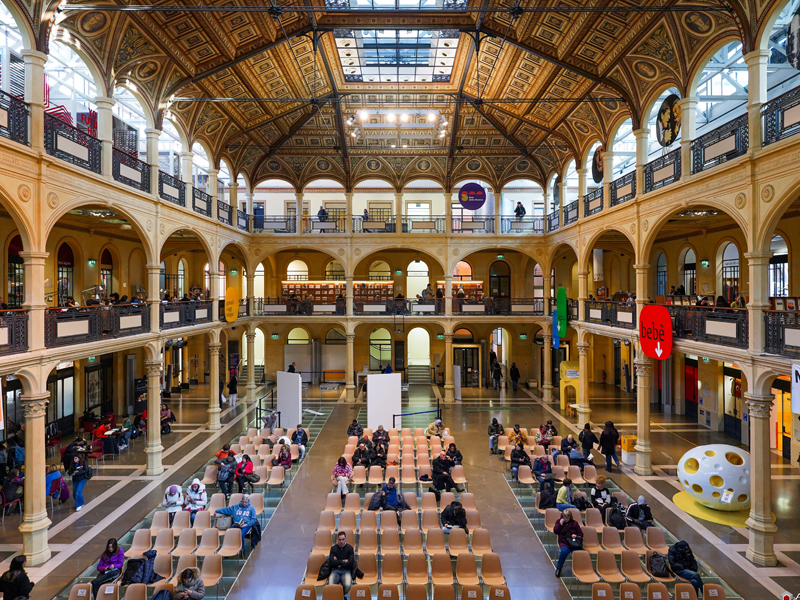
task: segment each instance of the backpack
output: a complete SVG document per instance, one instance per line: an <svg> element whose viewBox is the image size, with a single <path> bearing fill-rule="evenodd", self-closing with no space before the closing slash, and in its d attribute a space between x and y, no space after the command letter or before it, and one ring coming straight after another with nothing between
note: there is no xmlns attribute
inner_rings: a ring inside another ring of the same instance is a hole
<svg viewBox="0 0 800 600"><path fill-rule="evenodd" d="M556 499L557 495L553 489L549 487L545 487L545 489L540 492L539 508L542 509L552 508L556 508Z"/></svg>
<svg viewBox="0 0 800 600"><path fill-rule="evenodd" d="M217 480L220 481L227 481L230 476L230 470L228 462L223 462L220 466L218 471Z"/></svg>
<svg viewBox="0 0 800 600"><path fill-rule="evenodd" d="M87 466L86 469L85 479L88 480L92 479L93 475L93 470L91 467Z"/></svg>
<svg viewBox="0 0 800 600"><path fill-rule="evenodd" d="M592 507L590 504L582 495L578 497L573 499L573 502L577 509L581 511L584 511Z"/></svg>
<svg viewBox="0 0 800 600"><path fill-rule="evenodd" d="M668 578L671 576L669 566L668 568L666 557L655 550L650 558L648 566L651 573L654 577L664 578Z"/></svg>
<svg viewBox="0 0 800 600"><path fill-rule="evenodd" d="M622 511L617 505L609 509L608 526L617 528L619 530L624 530L626 525L625 517Z"/></svg>
<svg viewBox="0 0 800 600"><path fill-rule="evenodd" d="M171 428L168 421L161 426L161 434L167 434L171 433Z"/></svg>
<svg viewBox="0 0 800 600"><path fill-rule="evenodd" d="M122 578L121 585L126 586L134 583L133 577L143 564L145 559L138 559L130 558L126 563Z"/></svg>

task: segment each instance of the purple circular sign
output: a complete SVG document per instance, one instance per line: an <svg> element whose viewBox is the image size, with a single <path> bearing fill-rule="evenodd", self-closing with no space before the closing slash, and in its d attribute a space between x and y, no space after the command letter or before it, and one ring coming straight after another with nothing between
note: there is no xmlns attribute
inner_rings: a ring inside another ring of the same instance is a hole
<svg viewBox="0 0 800 600"><path fill-rule="evenodd" d="M478 210L484 205L486 198L486 193L482 186L476 183L468 183L460 188L458 196L459 202L463 207L469 210Z"/></svg>

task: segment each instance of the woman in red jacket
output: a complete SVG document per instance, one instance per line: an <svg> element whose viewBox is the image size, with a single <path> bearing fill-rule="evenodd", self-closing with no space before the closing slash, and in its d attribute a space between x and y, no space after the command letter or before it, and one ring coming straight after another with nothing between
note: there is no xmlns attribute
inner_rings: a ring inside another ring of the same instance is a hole
<svg viewBox="0 0 800 600"><path fill-rule="evenodd" d="M569 546L572 540L574 545L576 539L583 536L580 524L573 519L573 516L569 509L563 512L561 517L554 526L554 532L558 537L558 543L560 550L555 572L556 577L560 577L564 562L571 553L580 547Z"/></svg>
<svg viewBox="0 0 800 600"><path fill-rule="evenodd" d="M252 474L254 470L254 466L249 456L245 454L243 455L242 460L237 466L235 472L235 480L238 485L240 494L244 492L244 488L247 481L247 476Z"/></svg>

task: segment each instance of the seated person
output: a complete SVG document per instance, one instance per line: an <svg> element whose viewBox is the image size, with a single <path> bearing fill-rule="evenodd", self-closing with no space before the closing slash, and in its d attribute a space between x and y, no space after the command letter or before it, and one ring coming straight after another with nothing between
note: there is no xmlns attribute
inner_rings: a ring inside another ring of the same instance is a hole
<svg viewBox="0 0 800 600"><path fill-rule="evenodd" d="M300 460L303 460L306 450L306 446L308 443L308 435L299 423L294 431L291 436L291 442L297 445L300 453Z"/></svg>
<svg viewBox="0 0 800 600"><path fill-rule="evenodd" d="M446 488L447 492L454 488L459 493L464 492L455 483L450 475L450 471L454 463L447 455L445 451L441 450L439 456L432 461L432 472L435 489L439 491Z"/></svg>
<svg viewBox="0 0 800 600"><path fill-rule="evenodd" d="M389 441L389 436L388 432L384 429L383 425L379 425L376 431L374 432L372 440L376 446L380 443L388 447Z"/></svg>
<svg viewBox="0 0 800 600"><path fill-rule="evenodd" d="M228 452L230 451L230 444L225 443L222 447L222 449L218 451L215 455L217 460L222 460L228 456Z"/></svg>
<svg viewBox="0 0 800 600"><path fill-rule="evenodd" d="M552 437L558 436L558 432L554 425L552 420L547 420L546 424L545 426L546 430L550 432Z"/></svg>
<svg viewBox="0 0 800 600"><path fill-rule="evenodd" d="M349 593L353 580L353 572L356 567L354 550L352 546L347 543L346 534L344 531L339 531L337 535L337 542L331 549L328 558L331 568L331 572L329 580L329 585L336 585L341 584L345 595Z"/></svg>
<svg viewBox="0 0 800 600"><path fill-rule="evenodd" d="M570 465L579 466L582 470L585 465L589 465L593 464L592 461L584 457L583 453L576 447L573 447L569 450L569 454L568 454Z"/></svg>
<svg viewBox="0 0 800 600"><path fill-rule="evenodd" d="M573 448L578 448L578 443L574 438L572 434L568 434L568 436L562 440L561 445L561 453L565 454L565 455L569 456L569 451Z"/></svg>
<svg viewBox="0 0 800 600"><path fill-rule="evenodd" d="M242 545L244 547L246 535L255 523L257 517L255 508L250 504L250 494L244 493L239 504L225 508L216 509L216 514L229 515L233 516L233 527L241 529Z"/></svg>
<svg viewBox="0 0 800 600"><path fill-rule="evenodd" d="M549 460L544 456L538 458L533 462L532 471L534 476L540 484L540 491L544 490L546 480L547 481L552 481L554 477L552 470L552 466Z"/></svg>
<svg viewBox="0 0 800 600"><path fill-rule="evenodd" d="M59 468L55 465L48 465L46 472L46 476L45 495L49 495L53 482L62 479L63 476ZM60 485L59 490L53 498L58 498L60 495Z"/></svg>
<svg viewBox="0 0 800 600"><path fill-rule="evenodd" d="M349 436L354 436L360 439L363 435L363 427L359 424L357 419L353 419L352 424L348 427L347 434Z"/></svg>
<svg viewBox="0 0 800 600"><path fill-rule="evenodd" d="M491 423L488 427L487 432L489 436L490 451L493 455L497 450L497 444L499 436L505 435L505 431L503 425L498 422L497 418L493 418Z"/></svg>
<svg viewBox="0 0 800 600"><path fill-rule="evenodd" d="M185 500L185 510L190 511L191 524L193 525L196 514L198 511L202 511L206 509L207 501L208 500L205 486L198 478L194 478L186 493Z"/></svg>
<svg viewBox="0 0 800 600"><path fill-rule="evenodd" d="M395 511L398 525L400 524L402 511L409 508L404 499L395 486L396 482L395 477L390 477L382 489L381 494L381 506L384 511Z"/></svg>
<svg viewBox="0 0 800 600"><path fill-rule="evenodd" d="M425 433L426 437L429 439L435 436L442 438L442 439L448 435L446 428L445 428L441 419L437 419L429 425Z"/></svg>
<svg viewBox="0 0 800 600"><path fill-rule="evenodd" d="M521 442L516 444L511 453L511 464L512 478L516 480L518 477L518 473L520 466L524 465L531 466L531 460L529 455L524 450L523 444Z"/></svg>
<svg viewBox="0 0 800 600"><path fill-rule="evenodd" d="M528 444L528 438L526 434L520 430L520 424L515 424L512 430L508 434L509 443L515 445L518 443L522 443L524 447L524 445Z"/></svg>
<svg viewBox="0 0 800 600"><path fill-rule="evenodd" d="M463 461L463 457L461 452L457 448L455 443L450 443L446 452L446 455L453 461L454 465L461 465Z"/></svg>
<svg viewBox="0 0 800 600"><path fill-rule="evenodd" d="M24 500L24 475L22 475L18 469L14 468L8 472L7 477L2 485L2 489L7 504L13 500L18 499L20 500L15 510L22 513L22 504Z"/></svg>
<svg viewBox="0 0 800 600"><path fill-rule="evenodd" d="M371 450L374 449L374 445L372 441L367 437L366 436L362 436L359 440L358 444L364 444L366 448Z"/></svg>
<svg viewBox="0 0 800 600"><path fill-rule="evenodd" d="M631 526L636 526L643 530L644 530L650 527L655 527L652 515L650 508L647 504L644 496L640 495L638 498L636 503L631 503L626 512L626 523Z"/></svg>
<svg viewBox="0 0 800 600"><path fill-rule="evenodd" d="M542 424L535 434L535 441L537 445L543 446L546 453L551 443L553 438L553 434Z"/></svg>
<svg viewBox="0 0 800 600"><path fill-rule="evenodd" d="M278 415L277 411L272 411L263 417L262 420L264 428L271 430L276 429L278 420Z"/></svg>
<svg viewBox="0 0 800 600"><path fill-rule="evenodd" d="M467 523L467 517L466 512L461 503L455 500L441 511L441 521L444 534L449 534L452 528L459 528L464 530L466 534L469 534Z"/></svg>
<svg viewBox="0 0 800 600"><path fill-rule="evenodd" d="M564 511L569 508L576 508L573 502L572 493L573 495L573 487L572 480L568 478L564 478L562 487L559 490L557 496L557 507L559 511Z"/></svg>
<svg viewBox="0 0 800 600"><path fill-rule="evenodd" d="M702 595L703 582L698 572L699 570L697 562L689 545L686 541L679 541L669 548L668 555L668 561L673 572L677 575L689 581L695 589L698 595Z"/></svg>
<svg viewBox="0 0 800 600"><path fill-rule="evenodd" d="M352 467L363 466L367 470L371 466L374 456L373 451L367 448L365 444L361 442L352 457Z"/></svg>
<svg viewBox="0 0 800 600"><path fill-rule="evenodd" d="M597 508L601 511L601 515L605 518L606 508L610 508L612 498L609 492L605 487L606 477L602 475L599 475L596 480L595 486L590 489L590 500L593 507Z"/></svg>
<svg viewBox="0 0 800 600"><path fill-rule="evenodd" d="M371 460L371 466L376 465L385 468L387 464L387 456L386 452L387 450L386 446L382 444L378 444L373 452L373 456Z"/></svg>

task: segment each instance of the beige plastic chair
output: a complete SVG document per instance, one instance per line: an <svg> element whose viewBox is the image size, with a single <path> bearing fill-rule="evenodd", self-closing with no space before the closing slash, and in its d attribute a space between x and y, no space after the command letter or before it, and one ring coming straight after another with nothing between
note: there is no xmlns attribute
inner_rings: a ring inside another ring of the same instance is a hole
<svg viewBox="0 0 800 600"><path fill-rule="evenodd" d="M670 600L670 596L668 592L667 587L662 583L657 582L648 584L647 589L647 600Z"/></svg>
<svg viewBox="0 0 800 600"><path fill-rule="evenodd" d="M410 506L408 510L418 514L419 509L416 492L403 492L403 498L408 506Z"/></svg>
<svg viewBox="0 0 800 600"><path fill-rule="evenodd" d="M145 552L151 548L151 533L150 529L139 529L135 531L130 549L126 553L127 557L141 557Z"/></svg>
<svg viewBox="0 0 800 600"><path fill-rule="evenodd" d="M362 464L353 468L352 477L352 481L353 485L362 485L366 484L366 469Z"/></svg>
<svg viewBox="0 0 800 600"><path fill-rule="evenodd" d="M399 600L398 585L381 583L378 589L378 598L382 600L384 599L391 600Z"/></svg>
<svg viewBox="0 0 800 600"><path fill-rule="evenodd" d="M297 462L299 459L300 455L299 446L296 444L290 444L289 446L291 458L292 462Z"/></svg>
<svg viewBox="0 0 800 600"><path fill-rule="evenodd" d="M583 471L583 478L586 483L591 485L595 485L597 476L597 471L595 466L591 465L585 465Z"/></svg>
<svg viewBox="0 0 800 600"><path fill-rule="evenodd" d="M216 485L217 481L218 467L212 465L210 466L206 466L203 477L200 482L206 485Z"/></svg>
<svg viewBox="0 0 800 600"><path fill-rule="evenodd" d="M328 585L324 586L322 596L322 600L344 600L343 590L342 586L337 584L338 585Z"/></svg>
<svg viewBox="0 0 800 600"><path fill-rule="evenodd" d="M179 537L183 530L192 528L191 521L191 513L188 511L182 511L175 514L172 525L173 533L176 537Z"/></svg>
<svg viewBox="0 0 800 600"><path fill-rule="evenodd" d="M331 531L325 530L317 530L314 536L314 540L311 552L313 554L322 554L327 556L329 553L333 544Z"/></svg>
<svg viewBox="0 0 800 600"><path fill-rule="evenodd" d="M231 444L230 449L230 451L234 452L234 454L239 454L241 451L241 445L237 443L238 444Z"/></svg>
<svg viewBox="0 0 800 600"><path fill-rule="evenodd" d="M210 497L207 509L210 513L214 513L218 509L226 507L225 500L225 494L219 493L215 493Z"/></svg>
<svg viewBox="0 0 800 600"><path fill-rule="evenodd" d="M433 529L426 535L425 542L425 551L428 556L434 556L438 554L446 554L444 532L440 529Z"/></svg>
<svg viewBox="0 0 800 600"><path fill-rule="evenodd" d="M518 479L517 479L520 484L527 485L531 486L539 483L532 475L532 471L530 466L524 465L520 465L518 473ZM537 505L538 503L538 498L539 492L537 492Z"/></svg>
<svg viewBox="0 0 800 600"><path fill-rule="evenodd" d="M374 495L374 493L372 492L368 492L364 494L363 508L362 512L364 513L368 511L368 508L372 499Z"/></svg>
<svg viewBox="0 0 800 600"><path fill-rule="evenodd" d="M172 550L172 556L182 557L186 555L191 555L195 550L197 546L197 532L193 529L184 529L179 536L178 543L174 550Z"/></svg>
<svg viewBox="0 0 800 600"><path fill-rule="evenodd" d="M154 584L153 597L162 590L167 590L171 598L174 593L174 584L160 581Z"/></svg>
<svg viewBox="0 0 800 600"><path fill-rule="evenodd" d="M343 511L348 512L352 512L357 514L361 514L361 500L359 494L351 492L346 495Z"/></svg>
<svg viewBox="0 0 800 600"><path fill-rule="evenodd" d="M347 512L340 515L338 529L356 530L356 514L352 512Z"/></svg>
<svg viewBox="0 0 800 600"><path fill-rule="evenodd" d="M206 510L202 511L198 511L195 515L195 518L193 527L197 532L198 535L202 536L203 532L207 529L211 527L211 513Z"/></svg>
<svg viewBox="0 0 800 600"><path fill-rule="evenodd" d="M602 533L605 526L602 520L602 515L600 510L596 508L588 508L585 513L585 522L587 527L593 527L598 534Z"/></svg>
<svg viewBox="0 0 800 600"><path fill-rule="evenodd" d="M384 480L383 479L383 472L381 467L376 465L372 465L369 469L367 480L368 485L382 485Z"/></svg>
<svg viewBox="0 0 800 600"><path fill-rule="evenodd" d="M651 577L643 570L641 565L640 556L635 550L624 550L621 555L621 572L630 582L639 583L647 583L651 581Z"/></svg>
<svg viewBox="0 0 800 600"><path fill-rule="evenodd" d="M472 532L472 553L477 557L481 557L493 551L492 549L489 532L487 529L477 529Z"/></svg>
<svg viewBox="0 0 800 600"><path fill-rule="evenodd" d="M630 582L620 584L620 595L619 593L620 600L642 600L642 596L641 591L638 585Z"/></svg>
<svg viewBox="0 0 800 600"><path fill-rule="evenodd" d="M634 526L629 527L625 527L624 534L625 545L627 549L635 551L640 555L645 555L647 551L647 548L644 544L641 531L638 527Z"/></svg>
<svg viewBox="0 0 800 600"><path fill-rule="evenodd" d="M405 534L411 530L419 530L419 526L417 514L409 511L403 511L401 515L401 523L400 528L402 533Z"/></svg>
<svg viewBox="0 0 800 600"><path fill-rule="evenodd" d="M447 506L451 504L455 499L455 493L444 491L440 493L440 506L442 509ZM466 507L465 508L466 511Z"/></svg>
<svg viewBox="0 0 800 600"><path fill-rule="evenodd" d="M503 586L490 586L489 597L490 599L495 598L501 598L510 599L510 592L508 586L503 585Z"/></svg>
<svg viewBox="0 0 800 600"><path fill-rule="evenodd" d="M567 470L570 466L569 460L568 456L564 455L565 454L561 454L557 456L556 461L556 465L561 467Z"/></svg>
<svg viewBox="0 0 800 600"><path fill-rule="evenodd" d="M589 552L585 550L572 551L572 568L573 574L581 583L590 584L594 584L600 581L600 578L594 570L592 565L591 556ZM609 596L608 600L613 600L613 596Z"/></svg>
<svg viewBox="0 0 800 600"><path fill-rule="evenodd" d="M172 565L172 557L164 553L164 555L156 556L153 565L153 570L156 574L161 576L164 580L168 580L173 576ZM156 584L147 584L151 586Z"/></svg>
<svg viewBox="0 0 800 600"><path fill-rule="evenodd" d="M433 600L456 600L455 593L455 586L447 585L435 585L434 587Z"/></svg>
<svg viewBox="0 0 800 600"><path fill-rule="evenodd" d="M262 460L262 463L272 456L272 450L267 443L262 443L258 448L256 455Z"/></svg>
<svg viewBox="0 0 800 600"><path fill-rule="evenodd" d="M400 481L403 486L416 486L417 478L415 472L415 467L412 465L406 464L402 466L401 477Z"/></svg>
<svg viewBox="0 0 800 600"><path fill-rule="evenodd" d="M412 592L418 593L418 590L411 590L412 586L427 586L429 580L429 576L426 556L421 553L408 554L406 569L406 581L407 585L406 594L406 599L410 600ZM427 591L426 593L421 598L427 598Z"/></svg>
<svg viewBox="0 0 800 600"><path fill-rule="evenodd" d="M545 453L544 446L538 445L533 445L532 448L533 457L540 457L545 455Z"/></svg>
<svg viewBox="0 0 800 600"><path fill-rule="evenodd" d="M269 480L267 480L267 486L273 487L276 486L284 487L285 477L285 469L280 466L276 466L271 470Z"/></svg>
<svg viewBox="0 0 800 600"><path fill-rule="evenodd" d="M580 467L576 465L568 465L567 471L568 473L568 477L572 480L574 484L579 485L585 484L586 482L581 473Z"/></svg>
<svg viewBox="0 0 800 600"><path fill-rule="evenodd" d="M458 555L456 566L456 580L459 585L479 585L480 581L478 576L477 567L474 555L467 552L466 554L463 553Z"/></svg>
<svg viewBox="0 0 800 600"><path fill-rule="evenodd" d="M194 555L183 555L178 559L174 574L171 580L174 584L175 583L180 574L187 568L197 568L197 557Z"/></svg>
<svg viewBox="0 0 800 600"><path fill-rule="evenodd" d="M396 483L401 482L399 467L390 465L386 467L385 473L384 477L386 482L388 482L390 478L394 478Z"/></svg>
<svg viewBox="0 0 800 600"><path fill-rule="evenodd" d="M424 534L428 534L429 531L441 528L439 521L438 513L439 512L435 511L426 510L422 512L421 527L420 527Z"/></svg>
<svg viewBox="0 0 800 600"><path fill-rule="evenodd" d="M124 600L147 600L147 585L139 583L137 584L130 584L126 589L125 593Z"/></svg>
<svg viewBox="0 0 800 600"><path fill-rule="evenodd" d="M602 544L604 549L610 551L616 555L620 555L624 549L621 542L619 531L613 527L604 527L602 535Z"/></svg>
<svg viewBox="0 0 800 600"><path fill-rule="evenodd" d="M244 445L244 448L243 453L251 457L256 454L256 449L254 444L249 443Z"/></svg>
<svg viewBox="0 0 800 600"><path fill-rule="evenodd" d="M552 471L554 480L559 483L562 482L565 477L565 472L563 467L557 465L552 467Z"/></svg>
<svg viewBox="0 0 800 600"><path fill-rule="evenodd" d="M336 525L335 516L333 512L329 510L323 510L320 514L318 523L316 531L322 530L326 530L331 532L336 530Z"/></svg>
<svg viewBox="0 0 800 600"><path fill-rule="evenodd" d="M237 505L241 502L243 495L243 493L232 493L230 496L228 503L228 506L233 506Z"/></svg>
<svg viewBox="0 0 800 600"><path fill-rule="evenodd" d="M432 485L433 478L432 474L432 470L429 464L423 464L419 465L418 472L418 482L428 486ZM423 481L423 477L427 477L427 479Z"/></svg>
<svg viewBox="0 0 800 600"><path fill-rule="evenodd" d="M351 600L356 599L362 599L364 600L371 599L371 591L370 586L358 583L353 585L350 592L350 596Z"/></svg>
<svg viewBox="0 0 800 600"><path fill-rule="evenodd" d="M651 549L667 556L669 551L669 547L666 543L664 533L660 528L654 527L649 527L646 532L647 546Z"/></svg>
<svg viewBox="0 0 800 600"><path fill-rule="evenodd" d="M450 556L445 553L438 553L433 555L431 566L431 580L433 584L438 586L443 585L453 586L454 580Z"/></svg>
<svg viewBox="0 0 800 600"><path fill-rule="evenodd" d="M438 510L435 494L431 492L423 492L422 497L421 503L419 508L423 511L426 510Z"/></svg>
<svg viewBox="0 0 800 600"><path fill-rule="evenodd" d="M421 532L418 530L411 529L406 532L403 537L403 554L407 556L416 553L423 553L423 546Z"/></svg>
<svg viewBox="0 0 800 600"><path fill-rule="evenodd" d="M479 585L465 585L462 586L460 598L462 600L481 600L483 597L482 587Z"/></svg>
<svg viewBox="0 0 800 600"><path fill-rule="evenodd" d="M312 588L319 587L326 585L328 579L317 579L321 567L327 557L321 555L311 554L307 560L307 564L303 582L305 585ZM316 591L313 591L311 598L316 600Z"/></svg>
<svg viewBox="0 0 800 600"><path fill-rule="evenodd" d="M468 545L467 536L465 530L459 528L451 529L449 535L448 546L448 550L451 555L458 557L464 554L470 554L470 550Z"/></svg>
<svg viewBox="0 0 800 600"><path fill-rule="evenodd" d="M226 531L223 540L223 542L217 553L223 557L231 557L239 555L243 549L242 542L241 531L235 527Z"/></svg>
<svg viewBox="0 0 800 600"><path fill-rule="evenodd" d="M675 600L698 600L695 589L691 584L687 583L677 583L675 586L674 596Z"/></svg>
<svg viewBox="0 0 800 600"><path fill-rule="evenodd" d="M169 521L169 514L167 511L163 511L159 510L154 513L150 529L151 536L156 537L160 530L170 528Z"/></svg>
<svg viewBox="0 0 800 600"><path fill-rule="evenodd" d="M471 531L482 527L479 512L476 510L467 510L466 512L468 529Z"/></svg>
<svg viewBox="0 0 800 600"><path fill-rule="evenodd" d="M614 600L614 595L610 584L603 582L593 583L592 590L592 600Z"/></svg>
<svg viewBox="0 0 800 600"><path fill-rule="evenodd" d="M83 584L76 584L72 586L69 596L69 600L91 600L92 596L91 585L92 584L87 583Z"/></svg>
<svg viewBox="0 0 800 600"><path fill-rule="evenodd" d="M360 533L366 530L371 530L377 532L377 515L375 511L364 511L361 515L358 531Z"/></svg>
<svg viewBox="0 0 800 600"><path fill-rule="evenodd" d="M475 501L475 497L474 493L465 492L460 495L459 500L465 510L477 510L477 506Z"/></svg>
<svg viewBox="0 0 800 600"><path fill-rule="evenodd" d="M378 553L378 538L377 531L373 530L364 530L359 534L358 545L358 553ZM331 546L329 543L328 552Z"/></svg>
<svg viewBox="0 0 800 600"><path fill-rule="evenodd" d="M381 551L381 555L394 554L401 555L401 549L400 538L398 530L395 528L393 529L388 529L382 532L380 541ZM361 547L359 547L359 551L361 551Z"/></svg>
<svg viewBox="0 0 800 600"><path fill-rule="evenodd" d="M153 548L159 555L164 554L169 554L172 550L174 546L174 537L172 529L162 529L157 534Z"/></svg>
<svg viewBox="0 0 800 600"><path fill-rule="evenodd" d="M502 435L498 437L497 445L497 449L501 452L505 452L506 447L509 445L509 441L508 436Z"/></svg>
<svg viewBox="0 0 800 600"><path fill-rule="evenodd" d="M365 555L359 555L358 568L364 573L364 577L359 582L365 585L374 585L378 583L378 578L377 557L373 554L369 554Z"/></svg>
<svg viewBox="0 0 800 600"><path fill-rule="evenodd" d="M649 576L652 577L655 581L665 583L671 583L675 581L674 575L673 577L670 570L670 577L657 577L651 572L650 567L650 560L655 551L651 550L647 550L645 557L645 569ZM668 569L670 564L667 561ZM667 557L665 554L664 556L665 560Z"/></svg>
<svg viewBox="0 0 800 600"><path fill-rule="evenodd" d="M403 573L403 566L402 557L399 553L382 554L381 577L380 579L382 584L398 586L402 584L404 580Z"/></svg>
<svg viewBox="0 0 800 600"><path fill-rule="evenodd" d="M616 558L613 552L606 550L600 550L597 555L597 572L603 580L609 583L621 583L625 581L625 577L620 572L617 566Z"/></svg>
<svg viewBox="0 0 800 600"><path fill-rule="evenodd" d="M554 533L554 527L556 523L561 517L561 512L556 508L549 508L545 510L545 527L550 533Z"/></svg>
<svg viewBox="0 0 800 600"><path fill-rule="evenodd" d="M493 586L502 586L506 585L505 578L502 572L502 568L499 555L495 553L487 553L482 557L481 572L481 578L484 585Z"/></svg>
<svg viewBox="0 0 800 600"><path fill-rule="evenodd" d="M628 498L625 492L619 491L615 491L617 492L612 492L612 497L616 498L618 502L624 506L628 506L629 502Z"/></svg>
<svg viewBox="0 0 800 600"><path fill-rule="evenodd" d="M467 481L463 465L456 465L451 468L450 475L452 479L455 484L460 485L467 486Z"/></svg>
<svg viewBox="0 0 800 600"><path fill-rule="evenodd" d="M703 600L726 600L726 596L723 588L718 584L708 583L710 584L704 584L703 589Z"/></svg>
<svg viewBox="0 0 800 600"><path fill-rule="evenodd" d="M596 555L601 550L602 550L596 530L592 527L586 526L581 527L583 534L583 549L592 555Z"/></svg>
<svg viewBox="0 0 800 600"><path fill-rule="evenodd" d="M219 546L219 541L220 533L218 529L210 527L205 529L202 535L200 543L195 552L195 556L209 556L215 554Z"/></svg>

